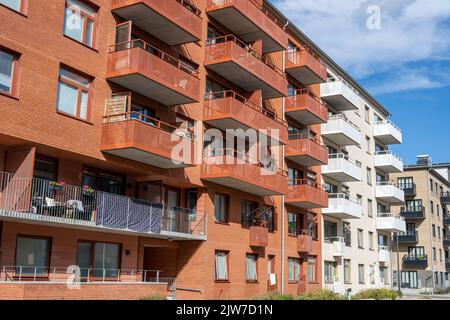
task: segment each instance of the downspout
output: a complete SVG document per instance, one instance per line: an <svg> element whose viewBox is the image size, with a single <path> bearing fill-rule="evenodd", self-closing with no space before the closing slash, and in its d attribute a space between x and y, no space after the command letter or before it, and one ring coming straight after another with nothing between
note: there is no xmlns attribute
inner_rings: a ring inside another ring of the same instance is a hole
<svg viewBox="0 0 450 320"><path fill-rule="evenodd" d="M285 207L285 196L284 193L281 197L282 219L282 228L281 233L282 237L281 246L281 256L282 254L281 261L281 293L284 294L285 290L285 222L286 218ZM286 169L285 164L285 146L283 145L281 147L282 167L283 173ZM282 97L282 119L286 121L285 112L285 97ZM285 71L285 52L283 49L282 54L282 70ZM290 23L288 21L285 27Z"/></svg>
<svg viewBox="0 0 450 320"><path fill-rule="evenodd" d="M429 212L429 231L430 251L430 258L432 270L432 282L433 280L432 287L432 294L434 294L436 288L435 287L436 280L435 277L435 269L433 251L433 245L432 224L432 213L433 208L430 207ZM432 205L431 204L431 195L430 176L431 168L427 168L427 179L428 193L428 197L427 202L428 200L428 206Z"/></svg>

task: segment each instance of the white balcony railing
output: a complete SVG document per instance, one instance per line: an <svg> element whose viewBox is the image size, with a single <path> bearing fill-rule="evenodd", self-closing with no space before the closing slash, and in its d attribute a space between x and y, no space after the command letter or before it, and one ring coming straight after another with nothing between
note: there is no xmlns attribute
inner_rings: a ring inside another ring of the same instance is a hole
<svg viewBox="0 0 450 320"><path fill-rule="evenodd" d="M340 153L342 154L330 154L329 156L328 165L322 167L322 174L340 182L353 182L362 180L362 176L361 163L351 159L347 155Z"/></svg>
<svg viewBox="0 0 450 320"><path fill-rule="evenodd" d="M379 151L375 153L374 160L374 164L376 168L387 173L398 173L403 172L403 166L404 168L403 161L398 156L391 151L390 150L386 150L384 151Z"/></svg>
<svg viewBox="0 0 450 320"><path fill-rule="evenodd" d="M41 223L51 223L68 225L76 227L91 228L100 230L105 229L115 231L126 232L159 237L168 237L184 239L195 239L202 240L206 239L206 214L192 210L176 207L168 207L161 203L155 203L120 195L103 192L87 187L79 187L59 182L54 182L40 179L19 177L13 174L0 172L0 216L15 219L37 221Z"/></svg>
<svg viewBox="0 0 450 320"><path fill-rule="evenodd" d="M378 181L376 187L376 198L380 199L387 202L394 203L402 203L406 200L405 199L404 191L398 188L395 184L395 183L388 181Z"/></svg>
<svg viewBox="0 0 450 320"><path fill-rule="evenodd" d="M337 109L341 111L355 110L359 108L360 100L361 100L357 91L347 83L344 79L336 77L327 80L329 82L321 84L321 98L326 101L332 105Z"/></svg>
<svg viewBox="0 0 450 320"><path fill-rule="evenodd" d="M388 263L390 260L390 251L388 246L379 246L379 262L386 263Z"/></svg>
<svg viewBox="0 0 450 320"><path fill-rule="evenodd" d="M406 232L406 223L404 218L400 216L388 213L379 213L376 221L378 230L392 232Z"/></svg>
<svg viewBox="0 0 450 320"><path fill-rule="evenodd" d="M362 141L360 128L354 124L347 119L344 115L340 114L336 114L329 117L329 119L327 123L321 125L322 136L331 141L337 144L342 146L351 145L360 145Z"/></svg>
<svg viewBox="0 0 450 320"><path fill-rule="evenodd" d="M337 257L343 257L345 254L345 238L341 237L332 237L327 239L332 245L332 256Z"/></svg>
<svg viewBox="0 0 450 320"><path fill-rule="evenodd" d="M380 121L374 124L374 137L379 140L385 144L402 144L402 132L400 128L395 125L392 121L388 120L383 120L385 121Z"/></svg>
<svg viewBox="0 0 450 320"><path fill-rule="evenodd" d="M355 200L351 199L349 195L345 194L329 194L329 204L327 208L322 209L322 213L336 218L345 219L362 219L362 205Z"/></svg>

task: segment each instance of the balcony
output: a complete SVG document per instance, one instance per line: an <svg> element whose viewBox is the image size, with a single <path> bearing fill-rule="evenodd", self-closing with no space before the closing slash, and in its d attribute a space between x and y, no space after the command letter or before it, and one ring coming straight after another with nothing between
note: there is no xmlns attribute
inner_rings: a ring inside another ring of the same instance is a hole
<svg viewBox="0 0 450 320"><path fill-rule="evenodd" d="M410 220L415 219L420 219L418 220L425 219L425 208L422 206L407 206L405 207L401 207L400 215L406 219Z"/></svg>
<svg viewBox="0 0 450 320"><path fill-rule="evenodd" d="M257 130L259 134L263 134L271 139L270 145L286 144L287 140L287 126L285 122L274 113L257 105L252 103L244 97L232 91L225 91L223 92L211 93L204 101L204 122L210 125L225 131L228 129L241 129L245 131L249 129L253 129Z"/></svg>
<svg viewBox="0 0 450 320"><path fill-rule="evenodd" d="M274 167L266 167L259 161L251 158L247 155L242 154L232 149L216 149L206 151L203 165L202 166L201 179L210 182L230 188L260 196L266 196L287 194L287 174Z"/></svg>
<svg viewBox="0 0 450 320"><path fill-rule="evenodd" d="M403 217L391 214L383 213L378 213L376 224L377 230L391 232L406 232L406 223Z"/></svg>
<svg viewBox="0 0 450 320"><path fill-rule="evenodd" d="M397 187L394 183L387 181L378 181L376 187L376 198L386 202L393 203L402 203L405 201L404 192Z"/></svg>
<svg viewBox="0 0 450 320"><path fill-rule="evenodd" d="M302 48L300 49L291 49L286 52L286 72L295 79L301 83L305 85L311 85L326 82L327 78L327 71L325 66L317 55L310 50L306 48Z"/></svg>
<svg viewBox="0 0 450 320"><path fill-rule="evenodd" d="M126 111L122 113L107 113L104 118L104 122L102 126L102 135L100 149L102 152L165 169L180 168L193 165L195 144L193 134L189 131L181 128L179 124L169 124L149 117L141 113ZM173 152L179 149L179 145L183 147L182 152Z"/></svg>
<svg viewBox="0 0 450 320"><path fill-rule="evenodd" d="M375 154L374 159L374 167L386 173L398 173L403 172L403 161L396 155L391 151L387 150L385 151L380 151Z"/></svg>
<svg viewBox="0 0 450 320"><path fill-rule="evenodd" d="M382 121L375 124L374 127L374 137L378 140L387 145L390 144L401 144L402 142L402 133L400 129L393 123L389 120L385 120L387 121Z"/></svg>
<svg viewBox="0 0 450 320"><path fill-rule="evenodd" d="M422 256L415 256L405 255L403 258L403 268L412 269L422 269L427 268L428 264L428 259L426 255Z"/></svg>
<svg viewBox="0 0 450 320"><path fill-rule="evenodd" d="M345 80L336 78L326 83L321 83L321 98L341 112L344 111L356 110L359 109L360 100L358 92L351 87Z"/></svg>
<svg viewBox="0 0 450 320"><path fill-rule="evenodd" d="M242 42L234 36L230 35L212 39L208 39L205 51L205 67L238 86L249 93L258 90L262 90L263 99L279 98L287 95L287 80L283 72L265 58L254 51L246 44Z"/></svg>
<svg viewBox="0 0 450 320"><path fill-rule="evenodd" d="M325 239L325 241L331 243L332 247L332 252L331 252L333 257L343 257L345 254L345 239L342 237L330 237L332 238Z"/></svg>
<svg viewBox="0 0 450 320"><path fill-rule="evenodd" d="M417 195L417 191L416 184L414 183L405 183L401 184L398 184L398 187L405 192L405 197L414 197Z"/></svg>
<svg viewBox="0 0 450 320"><path fill-rule="evenodd" d="M322 212L323 215L328 215L328 216L340 219L362 219L362 205L356 202L356 200L352 200L349 195L345 194L329 194L329 203L328 208L323 209Z"/></svg>
<svg viewBox="0 0 450 320"><path fill-rule="evenodd" d="M192 103L199 101L200 86L200 81L197 70L193 70L190 66L172 57L142 40L134 40L130 42L111 46L111 51L108 55L107 74L107 79L129 90L140 94L168 106Z"/></svg>
<svg viewBox="0 0 450 320"><path fill-rule="evenodd" d="M326 147L321 142L316 140L308 134L292 134L294 135L289 135L289 139L286 148L285 158L290 160L294 162L303 166L319 166L327 163L328 159L328 151Z"/></svg>
<svg viewBox="0 0 450 320"><path fill-rule="evenodd" d="M419 235L418 231L414 231L416 232L410 232L398 234L398 241L399 243L408 244L415 244L419 242Z"/></svg>
<svg viewBox="0 0 450 320"><path fill-rule="evenodd" d="M443 246L448 247L450 246L450 236L447 236L443 237Z"/></svg>
<svg viewBox="0 0 450 320"><path fill-rule="evenodd" d="M450 191L448 192L443 192L441 195L441 200L442 204L446 205L450 205Z"/></svg>
<svg viewBox="0 0 450 320"><path fill-rule="evenodd" d="M306 209L321 208L325 208L328 204L328 193L322 188L317 185L306 180L290 180L287 193L285 200L286 204L296 207Z"/></svg>
<svg viewBox="0 0 450 320"><path fill-rule="evenodd" d="M268 228L260 226L251 226L250 228L249 235L250 239L249 240L249 246L254 247L267 247L268 245Z"/></svg>
<svg viewBox="0 0 450 320"><path fill-rule="evenodd" d="M330 116L330 117L327 123L321 125L322 137L335 143L340 146L361 145L362 138L361 137L361 132L359 128L351 122L345 118L345 116L341 114Z"/></svg>
<svg viewBox="0 0 450 320"><path fill-rule="evenodd" d="M313 240L312 238L312 234L310 230L301 230L298 235L297 238L297 251L300 253L305 254L309 254L312 250L312 244Z"/></svg>
<svg viewBox="0 0 450 320"><path fill-rule="evenodd" d="M446 214L445 214L443 218L443 223L445 226L449 226L450 224L450 215Z"/></svg>
<svg viewBox="0 0 450 320"><path fill-rule="evenodd" d="M382 263L389 263L390 259L390 252L389 247L385 246L379 246L379 262Z"/></svg>
<svg viewBox="0 0 450 320"><path fill-rule="evenodd" d="M322 175L330 178L340 182L351 182L362 181L362 173L361 164L358 162L349 158L346 154L329 154L328 165L322 167Z"/></svg>
<svg viewBox="0 0 450 320"><path fill-rule="evenodd" d="M250 43L258 40L262 40L263 48L263 52L271 52L280 51L286 49L288 44L288 36L284 28L285 21L280 21L276 18L266 9L259 4L262 1L254 0L208 0L206 6L206 13L244 41Z"/></svg>
<svg viewBox="0 0 450 320"><path fill-rule="evenodd" d="M174 46L191 42L200 41L202 34L202 25L201 10L195 7L190 1L182 0L112 0L112 12L124 19L130 21L139 28L158 38L169 45Z"/></svg>
<svg viewBox="0 0 450 320"><path fill-rule="evenodd" d="M0 173L0 216L2 220L15 221L22 223L67 227L71 228L104 232L107 231L147 237L181 240L206 240L206 213L175 207L167 208L161 203L153 203L120 195L107 193L95 190L89 187L79 187L40 179L19 177L10 173Z"/></svg>
<svg viewBox="0 0 450 320"><path fill-rule="evenodd" d="M307 125L322 124L327 122L329 118L328 112L327 108L322 100L307 89L301 89L296 91L294 95L288 96L285 101L285 111L286 115L303 124Z"/></svg>

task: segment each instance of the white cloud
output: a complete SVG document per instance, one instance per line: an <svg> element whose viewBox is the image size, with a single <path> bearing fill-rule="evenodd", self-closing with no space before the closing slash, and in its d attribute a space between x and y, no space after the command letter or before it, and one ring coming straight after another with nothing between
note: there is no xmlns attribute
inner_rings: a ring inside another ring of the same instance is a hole
<svg viewBox="0 0 450 320"><path fill-rule="evenodd" d="M450 0L306 0L274 0L275 5L304 32L333 58L338 63L357 78L362 79L381 72L386 72L415 61L422 62L448 60L450 56ZM367 28L366 22L369 17L366 9L372 5L378 5L381 10L381 30L371 30ZM426 76L411 69L410 76L415 75L417 83L416 88L431 87L438 84L432 75ZM407 85L397 87L401 89Z"/></svg>

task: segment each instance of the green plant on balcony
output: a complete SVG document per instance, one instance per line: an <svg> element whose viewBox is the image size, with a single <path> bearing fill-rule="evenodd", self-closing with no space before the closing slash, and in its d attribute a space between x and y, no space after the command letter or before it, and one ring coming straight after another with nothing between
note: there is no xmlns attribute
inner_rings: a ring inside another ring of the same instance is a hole
<svg viewBox="0 0 450 320"><path fill-rule="evenodd" d="M55 181L51 181L50 183L49 181L49 185L51 189L55 190L59 191L57 190L62 190L64 188L65 184L65 182L63 181L58 181L60 182Z"/></svg>
<svg viewBox="0 0 450 320"><path fill-rule="evenodd" d="M95 190L89 186L85 185L84 187L83 185L82 192L84 196L93 196L95 192Z"/></svg>

